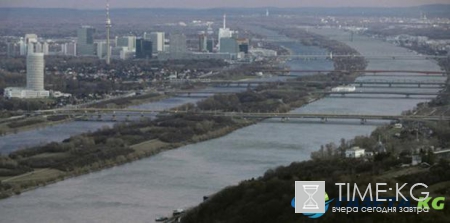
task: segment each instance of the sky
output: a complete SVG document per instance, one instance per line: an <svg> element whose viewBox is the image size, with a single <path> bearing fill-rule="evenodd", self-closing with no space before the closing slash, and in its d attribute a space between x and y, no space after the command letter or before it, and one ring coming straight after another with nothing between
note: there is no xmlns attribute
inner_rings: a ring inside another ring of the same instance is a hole
<svg viewBox="0 0 450 223"><path fill-rule="evenodd" d="M156 8L160 7L169 8L204 8L227 7L314 7L345 7L349 6L358 7L389 7L414 6L427 4L444 3L450 3L450 0L110 0L111 8ZM97 9L105 7L106 0L0 0L0 7L28 7L51 8L65 8L88 9Z"/></svg>

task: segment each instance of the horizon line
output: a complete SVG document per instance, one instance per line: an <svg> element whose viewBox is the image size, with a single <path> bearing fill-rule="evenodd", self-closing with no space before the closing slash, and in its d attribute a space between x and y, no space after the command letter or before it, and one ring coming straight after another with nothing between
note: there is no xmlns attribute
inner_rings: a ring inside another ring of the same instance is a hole
<svg viewBox="0 0 450 223"><path fill-rule="evenodd" d="M207 8L183 7L185 8L177 7L146 7L142 8L134 7L113 7L109 9L111 10L134 9L138 10L153 9L165 9L188 10L206 10L225 9L229 9L233 10L240 9L331 9L354 8L379 9L399 9L416 8L426 6L437 6L441 5L450 6L450 3L439 3L437 4L427 4L412 6L317 6L295 7L280 7L272 6L250 7L213 7ZM100 10L104 10L104 8L77 8L55 7L1 7L0 5L0 9L56 9L79 10L86 10L91 11Z"/></svg>

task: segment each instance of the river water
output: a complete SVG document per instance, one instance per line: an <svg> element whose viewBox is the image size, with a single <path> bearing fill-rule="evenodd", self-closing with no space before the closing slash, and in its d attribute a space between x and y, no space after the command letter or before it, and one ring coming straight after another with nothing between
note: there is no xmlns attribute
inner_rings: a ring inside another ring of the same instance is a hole
<svg viewBox="0 0 450 223"><path fill-rule="evenodd" d="M350 139L358 135L366 135L373 131L379 122L371 122L361 126L358 121L331 121L325 124L315 121L302 122L292 121L285 123L269 120L236 131L223 137L165 152L155 156L128 164L60 182L0 201L0 222L151 222L158 216L170 214L172 209L194 206L201 202L203 196L214 193L227 186L236 184L243 180L260 176L267 170L282 165L288 165L292 162L309 159L311 152L319 149L321 145L331 142L339 142L340 138ZM399 114L405 110L413 108L416 104L426 100L415 98L404 99L394 98L383 98L327 97L291 112L302 113L382 114ZM370 61L368 69L410 69L439 70L438 66L430 61ZM358 37L348 43L362 54L376 52L380 50L393 53L401 49L380 41L363 37ZM34 131L19 134L1 138L1 149L10 148L4 145L26 146L15 142L20 137L33 137L36 142L44 139L58 141L77 132L67 128L66 135L55 136ZM314 61L295 60L288 63L293 69L330 69L334 66L328 60ZM172 107L189 101L194 102L200 99L172 98L160 102L143 105L137 107L159 109ZM310 51L327 53L320 49L312 47L305 47L295 42L287 42L283 44L299 54ZM92 124L84 122L68 123L73 129L96 129L102 124ZM345 34L338 30L316 30L324 34L345 41ZM51 132L63 127L54 126L44 130Z"/></svg>

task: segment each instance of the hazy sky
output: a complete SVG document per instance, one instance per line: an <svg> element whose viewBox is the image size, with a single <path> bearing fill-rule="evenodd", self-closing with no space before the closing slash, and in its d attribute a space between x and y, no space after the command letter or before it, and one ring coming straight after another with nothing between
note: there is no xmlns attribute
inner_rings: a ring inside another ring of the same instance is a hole
<svg viewBox="0 0 450 223"><path fill-rule="evenodd" d="M264 7L268 6L283 7L328 7L351 6L357 7L364 6L389 7L404 6L414 6L426 4L443 3L450 3L450 0L110 0L111 8L142 8L165 7L188 8L202 8L225 7ZM50 7L65 8L103 8L105 4L106 0L0 0L0 7L41 7L46 8Z"/></svg>

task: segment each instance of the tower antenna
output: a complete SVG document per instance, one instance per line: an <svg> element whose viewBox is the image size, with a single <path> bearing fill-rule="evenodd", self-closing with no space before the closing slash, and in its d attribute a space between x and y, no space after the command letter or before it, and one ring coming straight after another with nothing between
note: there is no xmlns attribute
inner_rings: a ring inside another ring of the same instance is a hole
<svg viewBox="0 0 450 223"><path fill-rule="evenodd" d="M110 43L110 35L111 23L109 11L109 0L107 0L106 3L106 16L107 16L106 20L107 38L106 43L107 53L106 64L109 65L110 63L111 54Z"/></svg>
<svg viewBox="0 0 450 223"><path fill-rule="evenodd" d="M224 14L223 19L223 27L225 30L226 26L226 14Z"/></svg>

